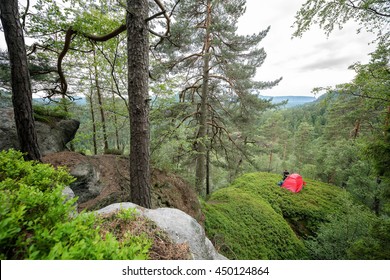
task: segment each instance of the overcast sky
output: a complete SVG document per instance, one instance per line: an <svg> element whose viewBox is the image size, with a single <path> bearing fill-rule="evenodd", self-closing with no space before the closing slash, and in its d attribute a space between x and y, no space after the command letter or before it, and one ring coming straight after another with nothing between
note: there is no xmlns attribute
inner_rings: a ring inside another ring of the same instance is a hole
<svg viewBox="0 0 390 280"><path fill-rule="evenodd" d="M269 90L264 91L262 95L303 95L314 96L311 92L313 88L330 86L351 81L355 73L347 67L356 62L367 62L369 58L368 54L374 50L375 46L370 43L374 37L368 33L356 34L357 25L353 22L347 23L341 31L336 30L327 37L322 30L314 27L300 38L291 39L293 31L291 27L295 20L295 14L306 0L274 0L270 1L254 0L247 0L247 10L239 25L239 32L251 34L271 26L271 30L261 44L267 53L266 62L258 69L257 80L273 80L283 76L282 82L277 86Z"/></svg>
<svg viewBox="0 0 390 280"><path fill-rule="evenodd" d="M351 81L355 73L347 67L356 62L368 62L368 55L376 46L368 44L374 39L371 35L366 33L356 34L357 25L353 22L347 23L341 31L336 30L327 38L323 31L314 27L301 38L291 39L295 14L306 0L247 0L247 8L246 13L239 23L239 33L251 34L256 33L271 26L271 30L261 44L264 48L268 55L264 65L258 69L256 80L268 81L283 77L282 83L271 89L263 91L262 95L272 95L276 96L289 95L299 95L314 96L311 92L313 88L330 86ZM5 41L2 33L0 36L0 48L5 50Z"/></svg>

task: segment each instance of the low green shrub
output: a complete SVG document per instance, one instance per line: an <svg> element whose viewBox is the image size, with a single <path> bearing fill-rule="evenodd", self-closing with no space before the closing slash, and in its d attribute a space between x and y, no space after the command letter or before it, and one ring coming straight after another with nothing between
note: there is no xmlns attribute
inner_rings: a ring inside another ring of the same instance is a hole
<svg viewBox="0 0 390 280"><path fill-rule="evenodd" d="M324 258L323 254L326 250L320 239L325 236L325 240L331 244L330 237L337 238L343 245L342 252L344 257L347 252L351 242L344 243L343 237L338 235L325 235L326 225L336 225L340 230L346 226L341 223L335 223L334 217L346 217L349 205L353 205L352 198L346 191L334 186L311 180L305 180L307 184L300 193L293 193L276 185L281 180L280 175L261 172L246 174L238 178L228 187L214 192L203 205L205 216L205 225L207 234L222 254L232 259L301 259ZM346 238L352 241L364 236L365 232L355 232L356 236ZM370 221L369 214L362 214L358 217L367 217ZM354 220L354 226L358 225L359 220ZM317 250L318 254L313 251Z"/></svg>
<svg viewBox="0 0 390 280"><path fill-rule="evenodd" d="M280 180L281 175L260 172L243 175L232 183L231 187L235 188L237 191L250 193L255 197L260 197L269 203L274 210L281 215L287 221L301 239L315 234L321 224L327 221L329 216L341 211L343 207L345 191L335 186L308 179L303 179L306 181L306 185L300 193L293 193L275 184Z"/></svg>
<svg viewBox="0 0 390 280"><path fill-rule="evenodd" d="M60 168L56 169L49 165L30 161L24 161L22 153L12 150L0 152L0 259L89 259L93 260L102 259L147 259L152 242L146 237L129 235L119 241L112 232L101 231L103 218L91 213L84 213L74 216L75 208L75 199L66 200L61 191L74 180L65 169ZM118 219L126 220L131 218L132 213L120 213Z"/></svg>
<svg viewBox="0 0 390 280"><path fill-rule="evenodd" d="M211 199L204 205L204 211L206 216L205 225L207 233L221 253L230 259L304 259L306 255L304 244L297 237L281 215L277 214L267 202L261 198L256 197L244 192L240 192L233 188L227 188L219 191L212 195Z"/></svg>
<svg viewBox="0 0 390 280"><path fill-rule="evenodd" d="M358 240L347 250L348 258L350 259L383 260L390 260L390 217L382 217L377 219L374 224L370 230L369 235L362 237Z"/></svg>
<svg viewBox="0 0 390 280"><path fill-rule="evenodd" d="M370 230L377 217L364 206L355 204L348 193L344 193L343 210L328 216L328 221L321 224L315 235L308 238L305 242L306 247L309 249L310 254L310 258L314 259L329 260L335 260L350 259L351 257L348 252L353 244L359 240L370 236ZM359 258L365 258L362 254Z"/></svg>

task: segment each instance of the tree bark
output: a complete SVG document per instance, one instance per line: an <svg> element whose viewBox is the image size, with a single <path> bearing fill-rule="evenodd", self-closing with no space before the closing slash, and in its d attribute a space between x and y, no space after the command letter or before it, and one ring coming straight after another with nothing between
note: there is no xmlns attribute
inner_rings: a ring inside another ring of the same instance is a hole
<svg viewBox="0 0 390 280"><path fill-rule="evenodd" d="M94 155L97 155L97 149L96 132L97 134L96 128L95 113L94 115L93 101L92 92L89 99L90 105L90 110L92 122L92 130L93 134L92 137L93 141ZM91 90L92 91L92 87Z"/></svg>
<svg viewBox="0 0 390 280"><path fill-rule="evenodd" d="M111 86L113 110L114 112L114 119L115 137L116 148L119 152L120 151L119 136L118 122L118 118L116 112L116 99L114 91L114 81L111 81Z"/></svg>
<svg viewBox="0 0 390 280"><path fill-rule="evenodd" d="M147 208L151 208L150 183L150 146L149 123L149 97L148 93L149 63L149 55L148 24L146 20L148 17L148 0L127 0L127 17L126 17L128 49L128 86L130 121L130 176L131 198L132 202Z"/></svg>
<svg viewBox="0 0 390 280"><path fill-rule="evenodd" d="M210 195L211 193L210 175L210 150L208 147L206 154L206 195Z"/></svg>
<svg viewBox="0 0 390 280"><path fill-rule="evenodd" d="M90 96L88 96L89 98L90 105L90 109L92 124L92 130L93 134L92 137L93 141L94 155L97 155L97 142L96 137L97 133L96 126L95 116L93 102L93 89L92 74L92 70L93 69L89 68L90 82Z"/></svg>
<svg viewBox="0 0 390 280"><path fill-rule="evenodd" d="M94 49L93 56L94 61L95 81L96 91L98 99L99 109L101 118L103 134L104 153L106 153L109 149L107 133L105 115L105 113L103 105L103 101L100 86L99 76L97 64L96 53Z"/></svg>
<svg viewBox="0 0 390 280"><path fill-rule="evenodd" d="M203 59L203 82L202 86L199 123L199 128L197 140L198 151L196 163L196 189L199 195L205 196L206 191L206 165L207 157L206 153L207 149L206 141L207 133L207 120L208 110L207 105L208 101L209 79L209 71L210 57L211 33L210 29L211 21L211 0L207 0L207 14L205 24L206 35L205 36L205 51Z"/></svg>
<svg viewBox="0 0 390 280"><path fill-rule="evenodd" d="M14 110L16 128L21 151L26 153L25 158L28 160L41 160L41 155L37 140L32 108L32 93L26 52L23 31L21 24L19 20L18 4L17 0L0 0L0 16L8 49L11 69L12 99Z"/></svg>

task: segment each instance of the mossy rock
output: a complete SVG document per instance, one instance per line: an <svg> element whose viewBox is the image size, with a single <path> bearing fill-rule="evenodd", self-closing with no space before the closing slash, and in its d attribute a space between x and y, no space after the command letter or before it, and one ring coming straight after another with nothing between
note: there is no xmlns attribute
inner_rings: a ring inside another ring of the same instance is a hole
<svg viewBox="0 0 390 280"><path fill-rule="evenodd" d="M342 211L342 199L345 195L345 191L337 187L311 180L306 180L307 184L300 193L293 193L276 185L280 179L280 175L267 173L251 173L242 176L234 181L229 187L217 191L211 195L207 202L203 205L206 218L205 223L206 231L209 237L226 257L233 259L304 259L308 257L303 240L315 234L321 224L327 221L329 216Z"/></svg>
<svg viewBox="0 0 390 280"><path fill-rule="evenodd" d="M34 105L33 108L34 117L35 121L37 121L48 124L53 127L54 127L57 122L61 120L69 119L70 117L69 113L66 112L60 109L61 108L57 106L39 105Z"/></svg>

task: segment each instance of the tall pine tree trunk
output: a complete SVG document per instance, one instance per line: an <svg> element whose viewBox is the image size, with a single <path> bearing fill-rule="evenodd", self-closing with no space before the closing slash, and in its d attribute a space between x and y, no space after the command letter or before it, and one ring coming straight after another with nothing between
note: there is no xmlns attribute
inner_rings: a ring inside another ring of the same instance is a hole
<svg viewBox="0 0 390 280"><path fill-rule="evenodd" d="M91 86L90 84L90 94L89 99L90 105L90 109L92 124L92 130L93 136L92 134L93 143L94 155L97 155L97 144L96 137L97 133L96 128L96 123L94 110L93 101L93 86L92 75L92 71L90 67L89 71L90 79Z"/></svg>
<svg viewBox="0 0 390 280"><path fill-rule="evenodd" d="M101 117L102 126L103 134L104 152L106 152L109 150L107 132L106 125L105 114L103 106L102 94L101 93L99 77L98 72L96 56L95 50L93 53L94 62L95 80L96 91L98 99L99 108Z"/></svg>
<svg viewBox="0 0 390 280"><path fill-rule="evenodd" d="M148 17L148 0L127 0L127 14L126 23L127 27L128 57L128 88L130 116L130 178L131 196L132 202L147 208L151 208L150 183L150 145L149 122L149 97L148 93L149 55L148 24L146 20Z"/></svg>
<svg viewBox="0 0 390 280"><path fill-rule="evenodd" d="M20 145L21 151L27 153L25 158L29 160L41 160L41 155L37 140L37 136L33 117L32 104L32 93L26 51L22 26L19 20L18 4L17 0L0 0L0 16L8 49L11 69L12 97L17 133Z"/></svg>
<svg viewBox="0 0 390 280"><path fill-rule="evenodd" d="M207 106L208 102L209 79L210 55L211 34L210 30L211 20L211 0L207 0L207 14L205 24L206 35L205 36L205 51L203 59L203 81L201 94L201 98L199 123L198 140L197 138L198 151L196 163L196 190L200 195L204 196L206 192L206 176L207 146L206 142L207 132L207 120L208 110Z"/></svg>
<svg viewBox="0 0 390 280"><path fill-rule="evenodd" d="M93 143L94 155L97 155L97 150L96 131L96 125L94 109L93 104L92 91L89 100L90 104L90 110L92 122L92 131L93 135L92 140L93 138ZM92 88L91 87L91 92L92 90Z"/></svg>
<svg viewBox="0 0 390 280"><path fill-rule="evenodd" d="M119 139L119 135L118 122L116 110L116 98L114 92L114 83L115 82L111 81L112 100L114 114L114 119L115 137L116 148L119 152L120 150Z"/></svg>

